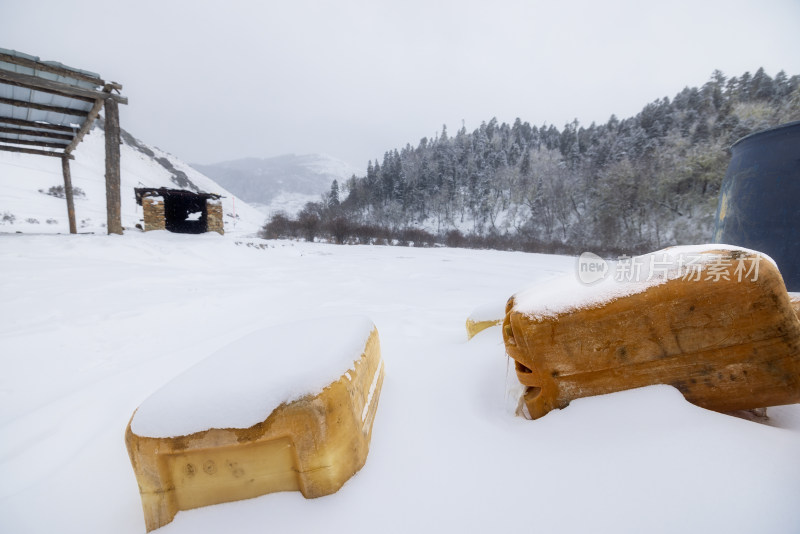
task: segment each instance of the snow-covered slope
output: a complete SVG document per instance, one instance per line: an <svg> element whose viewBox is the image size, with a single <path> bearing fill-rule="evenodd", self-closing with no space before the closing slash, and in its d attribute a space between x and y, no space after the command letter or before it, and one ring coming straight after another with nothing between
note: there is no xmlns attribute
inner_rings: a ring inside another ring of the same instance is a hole
<svg viewBox="0 0 800 534"><path fill-rule="evenodd" d="M771 426L707 411L687 403L675 388L660 386L579 400L534 422L514 416L516 376L505 355L499 327L488 329L467 342L464 321L477 304L503 301L523 287L574 272L576 258L493 251L356 246L266 241L225 236L130 232L123 236L90 235L68 236L0 234L0 508L0 532L144 534L145 530L137 484L124 446L124 430L135 409L156 390L203 358L256 330L312 317L367 315L377 325L386 372L366 466L333 495L308 501L295 491L183 512L158 532L177 534L272 532L372 534L534 532L583 533L795 533L800 525L800 405L770 409ZM274 346L265 338L262 350L267 358Z"/></svg>
<svg viewBox="0 0 800 534"><path fill-rule="evenodd" d="M296 213L308 201L319 201L321 195L329 191L333 180L338 180L340 185L354 174L363 174L343 161L326 155L314 154L300 155L288 154L270 158L248 158L207 165L191 164L196 168L265 213L281 211L291 214Z"/></svg>
<svg viewBox="0 0 800 534"><path fill-rule="evenodd" d="M234 234L254 234L264 222L264 216L215 182L172 155L147 145L125 133L121 150L121 211L123 228L135 231L135 225L141 221L142 208L135 203L134 187L165 187L203 191L222 195L225 231ZM13 153L0 151L0 232L47 233L69 233L66 200L45 194L53 187L63 186L61 163L57 158ZM75 159L70 164L73 186L84 193L75 196L76 220L79 232L105 233L106 217L105 176L105 136L99 122L75 151Z"/></svg>

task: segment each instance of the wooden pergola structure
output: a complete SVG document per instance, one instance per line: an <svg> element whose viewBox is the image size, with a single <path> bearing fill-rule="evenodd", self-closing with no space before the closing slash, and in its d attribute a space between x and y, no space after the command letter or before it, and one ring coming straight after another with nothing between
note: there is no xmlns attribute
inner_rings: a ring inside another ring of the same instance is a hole
<svg viewBox="0 0 800 534"><path fill-rule="evenodd" d="M54 62L45 62L36 57L0 48L0 150L61 158L68 213L70 233L77 234L69 160L74 159L73 152L91 127L103 108L105 117L105 145L107 217L108 234L122 234L120 184L120 130L118 104L128 104L127 98L118 94L123 87L115 82L107 82L94 73L73 68Z"/></svg>

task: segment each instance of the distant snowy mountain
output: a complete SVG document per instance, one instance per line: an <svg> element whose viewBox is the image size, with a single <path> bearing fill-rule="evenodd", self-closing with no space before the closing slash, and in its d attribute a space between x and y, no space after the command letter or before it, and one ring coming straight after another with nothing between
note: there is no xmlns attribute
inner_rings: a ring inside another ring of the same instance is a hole
<svg viewBox="0 0 800 534"><path fill-rule="evenodd" d="M225 232L243 235L256 233L266 218L261 213L209 178L174 156L140 141L123 130L121 153L121 214L123 228L132 231L142 218L142 208L135 203L134 187L165 187L222 194ZM0 151L0 232L45 233L69 233L66 202L63 198L63 180L60 160L56 158ZM98 122L74 153L76 158L70 164L75 197L76 222L80 233L105 233L106 220L105 175L105 142L102 120Z"/></svg>
<svg viewBox="0 0 800 534"><path fill-rule="evenodd" d="M321 194L329 191L333 180L344 181L353 175L363 173L343 161L324 155L315 154L303 155L288 154L269 158L248 158L207 165L191 164L194 168L208 176L264 213L283 211L291 214L297 212L306 202L319 200Z"/></svg>

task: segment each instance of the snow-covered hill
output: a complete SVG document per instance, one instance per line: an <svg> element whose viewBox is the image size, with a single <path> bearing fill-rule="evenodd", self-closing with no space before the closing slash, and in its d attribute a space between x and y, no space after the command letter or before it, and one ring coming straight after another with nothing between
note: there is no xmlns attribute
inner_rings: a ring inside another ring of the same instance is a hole
<svg viewBox="0 0 800 534"><path fill-rule="evenodd" d="M561 533L795 533L800 525L800 405L770 409L770 426L701 409L686 402L674 387L658 386L579 400L534 422L513 416L515 369L506 357L499 327L490 328L467 342L464 321L476 305L499 303L527 284L546 281L575 269L575 258L510 252L336 245L259 240L209 234L193 236L157 232L121 236L0 235L0 528L2 533L145 533L138 487L122 436L135 408L169 380L226 345L256 330L315 317L365 314L377 325L386 372L366 465L335 494L309 501L293 491L181 512L157 533L187 534L254 532L357 534L556 532ZM265 338L264 357L274 348Z"/></svg>
<svg viewBox="0 0 800 534"><path fill-rule="evenodd" d="M340 184L355 174L361 174L357 169L342 161L326 155L314 154L300 155L288 154L270 158L248 158L207 165L193 164L191 165L266 214L277 211L283 211L289 214L295 214L307 202L320 200L320 195L329 191L333 180L338 180Z"/></svg>
<svg viewBox="0 0 800 534"><path fill-rule="evenodd" d="M225 231L237 235L254 234L264 222L264 216L214 181L172 155L135 139L124 131L121 151L121 207L122 225L127 230L136 232L135 225L141 222L142 208L135 203L134 187L166 187L222 194ZM69 233L66 200L48 194L51 188L63 187L61 164L59 158L13 153L0 151L0 232L47 233ZM70 164L73 186L76 190L75 201L76 220L79 232L105 233L106 217L105 176L105 140L102 123L98 122L75 151L75 159Z"/></svg>

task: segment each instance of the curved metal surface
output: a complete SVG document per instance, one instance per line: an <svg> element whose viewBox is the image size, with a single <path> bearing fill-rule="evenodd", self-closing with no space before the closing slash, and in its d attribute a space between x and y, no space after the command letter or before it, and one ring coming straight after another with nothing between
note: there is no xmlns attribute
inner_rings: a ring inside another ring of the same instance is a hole
<svg viewBox="0 0 800 534"><path fill-rule="evenodd" d="M788 291L800 291L800 120L749 135L739 140L731 147L732 157L721 188L716 220L713 242L742 246L768 254L776 261Z"/></svg>

